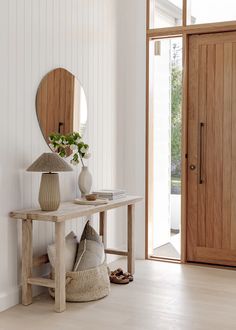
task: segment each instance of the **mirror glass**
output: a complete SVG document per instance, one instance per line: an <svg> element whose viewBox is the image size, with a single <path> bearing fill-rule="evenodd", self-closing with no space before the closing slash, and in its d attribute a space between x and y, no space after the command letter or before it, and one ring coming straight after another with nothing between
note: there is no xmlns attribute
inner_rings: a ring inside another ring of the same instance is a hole
<svg viewBox="0 0 236 330"><path fill-rule="evenodd" d="M87 120L87 102L84 90L78 79L70 72L62 68L57 68L46 75L42 80L39 86L36 98L36 110L39 123L42 133L49 146L50 143L48 138L51 133L60 133L64 135L68 134L74 131L78 131L83 136L86 128Z"/></svg>

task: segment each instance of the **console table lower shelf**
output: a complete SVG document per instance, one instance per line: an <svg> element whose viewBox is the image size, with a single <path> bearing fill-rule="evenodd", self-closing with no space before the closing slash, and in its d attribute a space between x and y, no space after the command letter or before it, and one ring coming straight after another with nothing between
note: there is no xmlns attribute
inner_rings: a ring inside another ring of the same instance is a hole
<svg viewBox="0 0 236 330"><path fill-rule="evenodd" d="M22 304L26 306L32 304L32 285L36 285L55 289L55 312L63 312L66 308L65 279L65 221L93 215L99 212L99 230L103 240L106 254L118 255L127 257L127 271L134 275L135 267L134 234L135 208L135 204L143 199L141 197L133 196L126 196L128 197L108 202L110 203L98 206L86 205L80 205L69 202L62 203L57 211L49 212L42 211L38 209L32 209L16 211L10 213L11 218L22 220ZM32 239L33 221L55 222L55 244L56 250L55 273L55 280L38 277L32 277L32 273L33 267L37 267L49 262L47 255L44 255L37 258L33 258L33 243ZM107 211L125 206L127 209L127 251L114 250L106 247L107 234L106 230L107 226Z"/></svg>

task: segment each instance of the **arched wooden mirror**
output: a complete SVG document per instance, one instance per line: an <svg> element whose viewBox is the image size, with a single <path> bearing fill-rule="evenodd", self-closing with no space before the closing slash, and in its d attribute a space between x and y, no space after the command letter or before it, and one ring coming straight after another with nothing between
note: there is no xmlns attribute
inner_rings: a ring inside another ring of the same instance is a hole
<svg viewBox="0 0 236 330"><path fill-rule="evenodd" d="M60 133L65 135L74 131L79 131L83 137L87 122L87 102L84 90L78 79L71 73L65 69L61 68L57 68L46 75L42 80L39 86L36 98L36 110L39 123L41 130L46 141L49 146L49 142L48 138L51 133Z"/></svg>

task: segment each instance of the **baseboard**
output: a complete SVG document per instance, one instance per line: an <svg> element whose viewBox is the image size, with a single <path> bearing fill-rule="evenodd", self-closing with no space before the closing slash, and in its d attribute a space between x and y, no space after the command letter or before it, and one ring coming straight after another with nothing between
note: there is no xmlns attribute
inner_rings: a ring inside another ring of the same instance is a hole
<svg viewBox="0 0 236 330"><path fill-rule="evenodd" d="M19 287L15 287L10 289L6 292L0 292L0 312L1 312L9 308L18 304L19 304L20 298L20 289Z"/></svg>
<svg viewBox="0 0 236 330"><path fill-rule="evenodd" d="M20 303L21 299L21 286L18 286L11 288L7 291L3 292L0 292L0 312L4 311ZM33 286L32 289L32 293L33 297L35 297L41 294L47 290L47 288L39 286ZM48 276L48 273L45 274L40 276L42 276L44 277Z"/></svg>

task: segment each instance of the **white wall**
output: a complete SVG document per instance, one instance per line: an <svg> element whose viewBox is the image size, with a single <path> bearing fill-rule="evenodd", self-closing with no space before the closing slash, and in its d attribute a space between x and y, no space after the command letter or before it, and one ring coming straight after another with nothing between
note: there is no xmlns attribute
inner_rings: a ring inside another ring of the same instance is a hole
<svg viewBox="0 0 236 330"><path fill-rule="evenodd" d="M146 0L117 0L118 36L117 43L118 47L117 51L118 75L117 79L119 87L118 91L119 109L123 114L123 118L122 127L119 128L121 139L123 138L123 153L121 154L122 162L120 165L124 168L124 187L131 193L145 197L145 112L146 52ZM145 258L145 200L141 203L137 204L136 211L136 254L137 258Z"/></svg>
<svg viewBox="0 0 236 330"><path fill-rule="evenodd" d="M37 206L40 174L26 173L25 168L42 153L49 150L40 131L35 112L35 99L36 91L42 77L49 71L56 67L64 67L76 75L84 87L88 100L89 114L86 138L91 147L92 157L89 163L94 182L94 188L109 187L126 187L131 193L144 194L144 120L145 106L144 102L145 88L145 1L105 0L0 0L0 98L1 102L0 143L0 258L1 262L0 277L0 311L18 302L20 275L19 261L20 257L20 234L19 225L7 216L11 210ZM35 222L33 235L35 255L45 253L47 244L53 240L53 225ZM115 212L110 213L109 221L109 243L117 247L125 243L124 214L121 210L119 214L119 223L115 222ZM78 170L73 173L60 174L63 200L75 197L78 192L76 185ZM139 241L144 238L144 207L139 205L137 217L137 232ZM85 221L71 222L66 230L74 229L80 235ZM138 256L143 256L144 240L138 246ZM124 18L126 28L129 24L128 32L121 24ZM134 7L138 15L132 14Z"/></svg>

